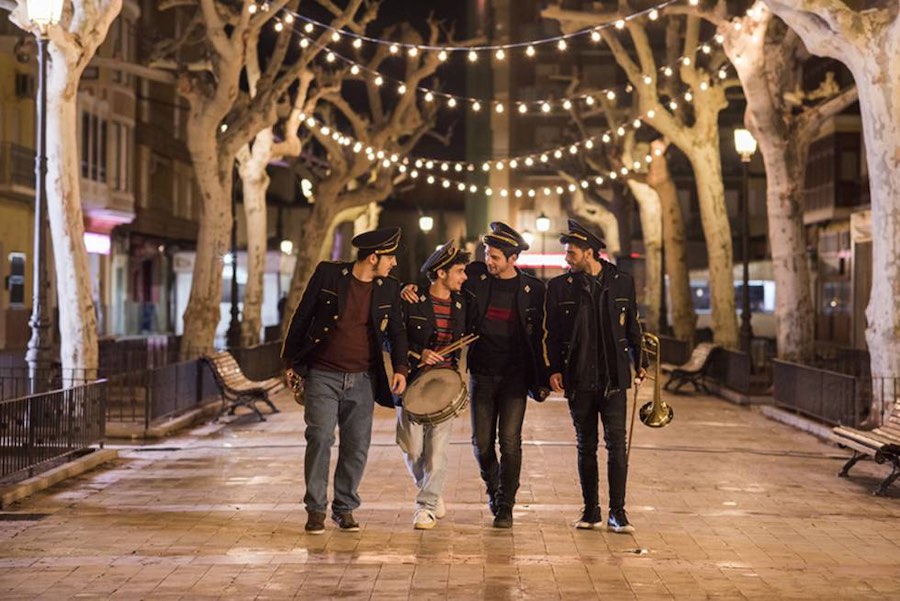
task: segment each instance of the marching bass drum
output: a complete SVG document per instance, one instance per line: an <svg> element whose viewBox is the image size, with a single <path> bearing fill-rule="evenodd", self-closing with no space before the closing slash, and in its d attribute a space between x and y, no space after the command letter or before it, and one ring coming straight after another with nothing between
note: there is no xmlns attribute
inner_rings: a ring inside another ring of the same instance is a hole
<svg viewBox="0 0 900 601"><path fill-rule="evenodd" d="M433 368L424 370L416 377L406 390L403 399L403 408L413 423L436 425L453 418L460 414L468 405L468 393L467 388L461 376L454 368Z"/></svg>

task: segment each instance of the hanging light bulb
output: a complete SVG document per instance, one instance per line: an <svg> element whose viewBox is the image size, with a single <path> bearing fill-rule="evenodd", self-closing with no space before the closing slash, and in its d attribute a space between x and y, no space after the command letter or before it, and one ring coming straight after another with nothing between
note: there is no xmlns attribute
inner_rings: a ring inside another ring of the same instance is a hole
<svg viewBox="0 0 900 601"><path fill-rule="evenodd" d="M542 163L545 163L549 161L549 158L547 154L542 154L539 158Z"/></svg>
<svg viewBox="0 0 900 601"><path fill-rule="evenodd" d="M641 127L642 123L640 119L636 118L633 122L632 124L634 129L638 129Z"/></svg>
<svg viewBox="0 0 900 601"><path fill-rule="evenodd" d="M633 166L633 167L635 170L639 170L641 168L641 164L640 161L634 161Z"/></svg>
<svg viewBox="0 0 900 601"><path fill-rule="evenodd" d="M518 166L518 161L515 159L513 159L509 161L509 168L515 170Z"/></svg>
<svg viewBox="0 0 900 601"><path fill-rule="evenodd" d="M330 63L334 62L336 58L334 53L330 51L326 54L326 61Z"/></svg>
<svg viewBox="0 0 900 601"><path fill-rule="evenodd" d="M692 6L697 6L699 2L699 0L689 0L689 4Z"/></svg>
<svg viewBox="0 0 900 601"><path fill-rule="evenodd" d="M585 99L585 103L589 106L593 106L595 102L595 100L593 96L587 96Z"/></svg>
<svg viewBox="0 0 900 601"><path fill-rule="evenodd" d="M280 21L276 21L274 25L274 28L276 32L280 32L282 31L284 27L282 22Z"/></svg>
<svg viewBox="0 0 900 601"><path fill-rule="evenodd" d="M532 157L528 157L524 160L524 164L529 167L533 166L534 162L533 158Z"/></svg>
<svg viewBox="0 0 900 601"><path fill-rule="evenodd" d="M557 186L555 189L556 193L559 195L563 194L565 190L562 186Z"/></svg>
<svg viewBox="0 0 900 601"><path fill-rule="evenodd" d="M613 171L609 173L609 177L611 180L615 180L617 179L617 175L616 172Z"/></svg>
<svg viewBox="0 0 900 601"><path fill-rule="evenodd" d="M678 108L678 105L676 101L672 100L669 104L670 109L674 111L675 110Z"/></svg>
<svg viewBox="0 0 900 601"><path fill-rule="evenodd" d="M479 112L481 108L481 105L479 101L474 101L472 105L472 110L475 112Z"/></svg>
<svg viewBox="0 0 900 601"><path fill-rule="evenodd" d="M407 90L407 88L405 84L401 83L398 87L397 92L401 95L405 94Z"/></svg>
<svg viewBox="0 0 900 601"><path fill-rule="evenodd" d="M703 44L701 48L701 51L705 54L710 54L711 52L711 48L709 44Z"/></svg>
<svg viewBox="0 0 900 601"><path fill-rule="evenodd" d="M650 109L649 111L648 109L647 116L650 120L651 119L655 118L655 111L654 109Z"/></svg>
<svg viewBox="0 0 900 601"><path fill-rule="evenodd" d="M569 152L572 154L577 154L578 150L578 149L577 145L574 144L569 147Z"/></svg>
<svg viewBox="0 0 900 601"><path fill-rule="evenodd" d="M362 47L362 40L359 38L355 38L352 44L353 48L358 49Z"/></svg>
<svg viewBox="0 0 900 601"><path fill-rule="evenodd" d="M622 19L620 19L615 22L615 28L619 30L620 30L624 29L625 25L625 21Z"/></svg>
<svg viewBox="0 0 900 601"><path fill-rule="evenodd" d="M606 95L608 100L614 100L616 97L616 95L614 91L613 90L609 90Z"/></svg>
<svg viewBox="0 0 900 601"><path fill-rule="evenodd" d="M576 184L572 183L571 182L568 186L568 190L569 192L573 192L577 191L577 187Z"/></svg>
<svg viewBox="0 0 900 601"><path fill-rule="evenodd" d="M514 192L515 197L517 198L521 198L523 195L523 193L521 189L516 189Z"/></svg>
<svg viewBox="0 0 900 601"><path fill-rule="evenodd" d="M604 180L602 176L597 176L595 179L595 184L599 186L603 184Z"/></svg>
<svg viewBox="0 0 900 601"><path fill-rule="evenodd" d="M692 92L688 91L684 93L684 98L687 102L691 102L693 98Z"/></svg>
<svg viewBox="0 0 900 601"><path fill-rule="evenodd" d="M389 52L392 54L397 54L399 51L399 47L398 45L394 43L389 46Z"/></svg>
<svg viewBox="0 0 900 601"><path fill-rule="evenodd" d="M622 167L620 170L621 174L624 176L628 174L628 170L626 167Z"/></svg>
<svg viewBox="0 0 900 601"><path fill-rule="evenodd" d="M651 85L653 81L652 77L649 75L644 75L643 80L643 82L647 85Z"/></svg>
<svg viewBox="0 0 900 601"><path fill-rule="evenodd" d="M594 30L591 34L591 40L594 42L599 42L601 39L601 35L599 31L598 30Z"/></svg>
<svg viewBox="0 0 900 601"><path fill-rule="evenodd" d="M691 62L691 58L686 56L682 58L682 64L685 66L690 66Z"/></svg>
<svg viewBox="0 0 900 601"><path fill-rule="evenodd" d="M383 83L384 81L382 76L380 75L379 75L375 78L374 83L375 85L380 87Z"/></svg>
<svg viewBox="0 0 900 601"><path fill-rule="evenodd" d="M477 62L478 58L478 57L477 53L473 50L471 50L468 54L468 60L473 63Z"/></svg>
<svg viewBox="0 0 900 601"><path fill-rule="evenodd" d="M424 100L429 103L433 101L434 100L434 96L432 92L428 91L424 96Z"/></svg>
<svg viewBox="0 0 900 601"><path fill-rule="evenodd" d="M304 37L305 38L301 38L299 44L302 49L306 49L309 45L310 43L308 39Z"/></svg>
<svg viewBox="0 0 900 601"><path fill-rule="evenodd" d="M569 110L572 108L572 104L570 100L566 99L567 100L564 100L562 105L565 110Z"/></svg>
<svg viewBox="0 0 900 601"><path fill-rule="evenodd" d="M544 102L541 107L542 112L547 113L551 112L551 106L548 102Z"/></svg>
<svg viewBox="0 0 900 601"><path fill-rule="evenodd" d="M482 166L482 170L486 172L490 170L490 164L486 162Z"/></svg>
<svg viewBox="0 0 900 601"><path fill-rule="evenodd" d="M666 77L671 77L673 73L672 67L666 66L663 72Z"/></svg>
<svg viewBox="0 0 900 601"><path fill-rule="evenodd" d="M589 187L589 182L586 180L581 180L580 183L581 188L586 189Z"/></svg>
<svg viewBox="0 0 900 601"><path fill-rule="evenodd" d="M355 64L351 67L350 72L353 75L358 75L360 71L360 68L356 65Z"/></svg>
<svg viewBox="0 0 900 601"><path fill-rule="evenodd" d="M474 194L475 193L477 192L477 187L475 184L471 184L469 188L469 192Z"/></svg>
<svg viewBox="0 0 900 601"><path fill-rule="evenodd" d="M248 13L252 15L256 13L258 9L257 5L255 3L251 3L248 7Z"/></svg>
<svg viewBox="0 0 900 601"><path fill-rule="evenodd" d="M506 54L505 56L505 51L501 48L496 51L495 56L496 60L501 61L505 60Z"/></svg>
<svg viewBox="0 0 900 601"><path fill-rule="evenodd" d="M448 55L447 51L443 50L441 50L438 54L438 58L440 62L444 62L448 59Z"/></svg>
<svg viewBox="0 0 900 601"><path fill-rule="evenodd" d="M714 39L716 43L720 44L720 45L724 43L724 39L725 39L723 34L716 34Z"/></svg>
<svg viewBox="0 0 900 601"><path fill-rule="evenodd" d="M455 163L454 170L457 172L462 172L463 168L462 164L458 163L456 165Z"/></svg>
<svg viewBox="0 0 900 601"><path fill-rule="evenodd" d="M312 33L314 30L314 25L311 23L307 23L304 28L304 30L308 33Z"/></svg>
<svg viewBox="0 0 900 601"><path fill-rule="evenodd" d="M649 12L648 16L651 21L655 21L659 18L659 13L657 9L653 9Z"/></svg>
<svg viewBox="0 0 900 601"><path fill-rule="evenodd" d="M497 114L501 114L504 112L504 108L503 104L499 103L497 103L495 107L495 111Z"/></svg>
<svg viewBox="0 0 900 601"><path fill-rule="evenodd" d="M457 102L455 98L451 97L447 100L447 106L450 108L454 108L457 104Z"/></svg>
<svg viewBox="0 0 900 601"><path fill-rule="evenodd" d="M529 57L534 57L536 53L534 46L530 45L526 48L526 55Z"/></svg>
<svg viewBox="0 0 900 601"><path fill-rule="evenodd" d="M524 115L527 111L527 105L524 103L519 103L517 108L519 113Z"/></svg>
<svg viewBox="0 0 900 601"><path fill-rule="evenodd" d="M565 39L560 39L557 45L557 46L560 51L564 51L567 50L567 43Z"/></svg>
<svg viewBox="0 0 900 601"><path fill-rule="evenodd" d="M409 57L417 57L419 52L419 51L418 47L414 46L413 46L409 48L407 53Z"/></svg>
<svg viewBox="0 0 900 601"><path fill-rule="evenodd" d="M548 187L544 187L542 191L545 196L549 196L551 194L552 190Z"/></svg>
<svg viewBox="0 0 900 601"><path fill-rule="evenodd" d="M594 145L593 139L589 139L584 142L584 144L585 148L589 150L593 149Z"/></svg>
<svg viewBox="0 0 900 601"><path fill-rule="evenodd" d="M604 144L608 144L611 140L611 135L610 137L609 133L604 133L601 139Z"/></svg>
<svg viewBox="0 0 900 601"><path fill-rule="evenodd" d="M720 69L718 73L719 78L723 80L726 79L727 75L727 71L724 69Z"/></svg>
<svg viewBox="0 0 900 601"><path fill-rule="evenodd" d="M331 38L333 42L339 42L341 38L341 36L339 32L335 30L332 34Z"/></svg>
<svg viewBox="0 0 900 601"><path fill-rule="evenodd" d="M485 187L484 192L485 195L487 196L491 196L493 193L492 189L489 187Z"/></svg>
<svg viewBox="0 0 900 601"><path fill-rule="evenodd" d="M624 136L626 132L625 128L620 126L617 130L616 132L619 137L620 137Z"/></svg>

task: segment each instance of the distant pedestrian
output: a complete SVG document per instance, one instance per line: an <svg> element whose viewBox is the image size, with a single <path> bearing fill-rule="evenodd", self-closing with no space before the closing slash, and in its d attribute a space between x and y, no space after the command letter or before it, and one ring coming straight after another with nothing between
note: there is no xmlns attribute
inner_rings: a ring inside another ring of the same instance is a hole
<svg viewBox="0 0 900 601"><path fill-rule="evenodd" d="M286 367L305 379L306 452L304 470L306 485L304 500L308 516L305 530L311 534L323 534L328 500L327 495L331 449L335 441L335 426L340 430L340 444L334 478L334 497L331 505L332 519L342 531L359 531L359 526L352 513L360 504L358 489L366 463L370 444L374 402L393 408L393 394L402 394L406 387L407 361L407 340L400 307L399 282L387 274L397 265L396 254L401 233L399 228L384 228L355 236L351 243L358 249L356 261L352 263L323 262L318 265L291 320L282 348L281 357ZM394 375L389 381L382 357L382 347L390 346Z"/></svg>
<svg viewBox="0 0 900 601"><path fill-rule="evenodd" d="M642 334L638 316L633 279L599 256L605 245L603 240L574 220L569 220L567 233L561 234L560 240L565 246L567 263L572 271L549 280L547 289L544 349L549 366L550 384L554 392L566 394L576 434L579 474L585 507L575 526L580 529L600 528L602 524L598 487L598 415L602 422L608 460L609 512L607 528L618 533L635 532L625 513L625 500L627 473L626 446L626 391L631 385L631 362L637 367L636 385L645 377L646 358L641 355Z"/></svg>

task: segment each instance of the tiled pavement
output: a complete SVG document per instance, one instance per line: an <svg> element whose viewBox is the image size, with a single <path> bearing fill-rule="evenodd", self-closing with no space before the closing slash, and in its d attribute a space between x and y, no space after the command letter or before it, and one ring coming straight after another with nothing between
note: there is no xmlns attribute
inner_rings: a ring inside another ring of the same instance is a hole
<svg viewBox="0 0 900 601"><path fill-rule="evenodd" d="M670 397L677 418L661 431L636 425L627 508L638 530L634 536L572 529L580 507L572 429L564 401L530 404L526 417L523 476L513 531L493 530L469 443L467 417L455 422L446 492L448 514L435 530L423 532L411 528L413 489L394 442L392 413L378 408L368 469L362 486L363 506L356 514L364 529L354 534L335 532L330 523L324 536L305 535L302 504L302 414L286 395L278 401L283 412L260 424L244 414L225 424L205 426L154 446L123 448L119 462L39 494L11 508L0 522L0 599L407 599L746 599L900 599L900 485L885 499L870 494L884 467L859 463L851 480L834 477L846 453L752 411L707 397Z"/></svg>

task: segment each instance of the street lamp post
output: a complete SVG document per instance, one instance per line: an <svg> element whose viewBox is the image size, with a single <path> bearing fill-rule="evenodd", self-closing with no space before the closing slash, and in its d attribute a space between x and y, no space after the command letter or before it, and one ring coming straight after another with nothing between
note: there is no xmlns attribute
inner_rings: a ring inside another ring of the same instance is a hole
<svg viewBox="0 0 900 601"><path fill-rule="evenodd" d="M545 264L546 260L545 253L545 248L546 232L550 230L551 221L542 211L536 219L536 229L540 232L542 261L541 268L541 279L545 280Z"/></svg>
<svg viewBox="0 0 900 601"><path fill-rule="evenodd" d="M31 333L25 356L29 373L29 390L31 394L40 393L40 370L49 366L51 359L49 332L50 321L48 316L47 297L48 279L44 256L46 235L45 214L47 203L46 175L47 171L46 143L47 107L47 33L50 26L59 23L62 10L62 0L28 0L26 6L28 19L35 25L38 50L38 92L36 106L36 124L35 193L33 256L33 291L32 312L29 322Z"/></svg>
<svg viewBox="0 0 900 601"><path fill-rule="evenodd" d="M231 240L231 277L230 300L230 321L228 329L226 333L226 343L229 348L239 348L241 341L241 333L238 304L237 257L237 229L236 206L236 187L237 183L233 177L232 187L231 210L232 221Z"/></svg>
<svg viewBox="0 0 900 601"><path fill-rule="evenodd" d="M740 200L741 237L743 278L742 293L742 306L740 332L740 344L741 350L749 355L751 351L751 343L753 336L751 318L749 279L749 164L757 147L757 142L748 130L739 128L734 131L735 148L741 157L742 171L742 186Z"/></svg>

